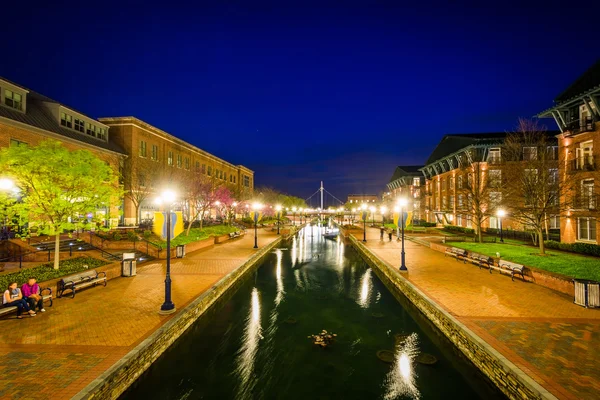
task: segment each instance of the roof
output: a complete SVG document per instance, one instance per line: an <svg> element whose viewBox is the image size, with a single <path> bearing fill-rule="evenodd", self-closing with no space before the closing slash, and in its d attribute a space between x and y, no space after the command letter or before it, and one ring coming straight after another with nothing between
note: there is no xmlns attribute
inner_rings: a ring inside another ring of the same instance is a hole
<svg viewBox="0 0 600 400"><path fill-rule="evenodd" d="M422 176L420 169L425 166L397 166L389 182L393 182L396 180L406 176L414 177L418 176Z"/></svg>
<svg viewBox="0 0 600 400"><path fill-rule="evenodd" d="M19 87L28 91L26 99L26 112L17 111L5 106L0 106L0 116L9 119L60 135L61 136L117 153L126 154L124 150L115 143L101 140L61 126L57 120L43 104L45 102L49 102L61 105L94 120L96 120L68 106L58 102L36 92L15 83L0 76L0 79ZM100 122L99 124L105 125Z"/></svg>
<svg viewBox="0 0 600 400"><path fill-rule="evenodd" d="M566 102L587 92L593 90L600 88L600 59L595 63L564 91L556 97L555 101L557 105Z"/></svg>
<svg viewBox="0 0 600 400"><path fill-rule="evenodd" d="M508 133L506 132L495 132L491 133L449 134L443 137L431 154L425 165L430 164L471 145L489 145L500 144L506 137Z"/></svg>

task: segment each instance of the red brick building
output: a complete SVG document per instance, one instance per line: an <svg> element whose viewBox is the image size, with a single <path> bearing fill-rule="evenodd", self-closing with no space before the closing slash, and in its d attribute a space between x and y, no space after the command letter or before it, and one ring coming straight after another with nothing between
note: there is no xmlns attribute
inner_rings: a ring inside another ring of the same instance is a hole
<svg viewBox="0 0 600 400"><path fill-rule="evenodd" d="M413 211L413 220L426 220L425 205L426 205L425 196L425 178L421 170L422 166L398 166L387 185L389 195L385 199L392 203L396 203L399 198L407 198L409 209Z"/></svg>

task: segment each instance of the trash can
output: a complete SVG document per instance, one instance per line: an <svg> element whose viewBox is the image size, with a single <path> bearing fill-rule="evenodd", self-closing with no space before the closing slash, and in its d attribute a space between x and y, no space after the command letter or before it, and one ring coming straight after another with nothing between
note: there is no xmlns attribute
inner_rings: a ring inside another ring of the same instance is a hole
<svg viewBox="0 0 600 400"><path fill-rule="evenodd" d="M135 276L136 274L136 263L135 253L123 253L122 266L122 276L127 277Z"/></svg>
<svg viewBox="0 0 600 400"><path fill-rule="evenodd" d="M176 258L183 258L185 255L185 245L177 245L176 248Z"/></svg>
<svg viewBox="0 0 600 400"><path fill-rule="evenodd" d="M594 281L579 279L574 279L575 290L575 294L574 303L581 306L588 308L600 308L600 283Z"/></svg>

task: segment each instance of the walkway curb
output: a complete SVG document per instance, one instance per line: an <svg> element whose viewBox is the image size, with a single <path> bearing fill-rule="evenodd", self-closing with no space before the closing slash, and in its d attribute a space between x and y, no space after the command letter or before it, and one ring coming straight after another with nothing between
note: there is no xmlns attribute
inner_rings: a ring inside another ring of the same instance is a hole
<svg viewBox="0 0 600 400"><path fill-rule="evenodd" d="M394 286L430 320L448 339L508 397L512 399L558 399L544 388L495 349L432 300L413 284L403 277L398 270L376 256L373 252L351 235L348 235L350 242L366 262L373 268L380 278L384 278Z"/></svg>
<svg viewBox="0 0 600 400"><path fill-rule="evenodd" d="M154 361L165 351L199 318L227 292L233 288L246 274L261 264L264 259L284 238L278 237L274 241L260 249L237 268L222 278L213 286L194 300L154 332L107 370L90 383L73 398L78 400L89 399L116 399L145 371L149 368Z"/></svg>

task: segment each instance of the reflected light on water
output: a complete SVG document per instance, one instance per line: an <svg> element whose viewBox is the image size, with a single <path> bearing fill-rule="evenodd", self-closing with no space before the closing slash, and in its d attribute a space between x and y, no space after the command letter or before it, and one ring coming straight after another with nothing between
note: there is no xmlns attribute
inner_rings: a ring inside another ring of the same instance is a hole
<svg viewBox="0 0 600 400"><path fill-rule="evenodd" d="M278 306L283 298L285 293L284 288L282 277L282 251L278 250L276 254L277 258L276 271L276 278L277 292L275 300L275 305Z"/></svg>
<svg viewBox="0 0 600 400"><path fill-rule="evenodd" d="M292 266L293 268L296 264L297 260L297 240L295 235L292 240L291 254Z"/></svg>
<svg viewBox="0 0 600 400"><path fill-rule="evenodd" d="M421 395L416 385L416 375L413 369L414 358L419 354L417 333L413 333L404 340L401 344L396 347L395 361L391 369L387 374L383 385L386 391L384 399L389 400L406 397L414 399L420 399Z"/></svg>
<svg viewBox="0 0 600 400"><path fill-rule="evenodd" d="M258 290L254 288L251 295L251 303L250 312L246 320L246 326L242 341L242 346L236 358L237 362L236 373L239 377L239 385L237 389L237 399L252 398L252 392L255 385L254 373L254 365L258 348L259 342L262 338L261 332L260 315L260 300Z"/></svg>
<svg viewBox="0 0 600 400"><path fill-rule="evenodd" d="M369 299L372 288L371 275L371 269L367 269L361 280L360 297L358 303L362 308L367 308L369 304Z"/></svg>

